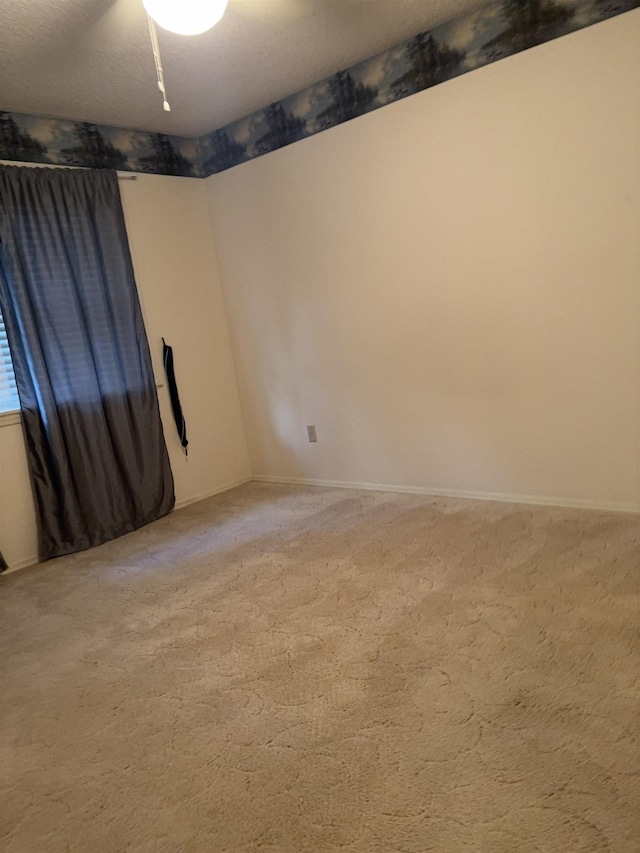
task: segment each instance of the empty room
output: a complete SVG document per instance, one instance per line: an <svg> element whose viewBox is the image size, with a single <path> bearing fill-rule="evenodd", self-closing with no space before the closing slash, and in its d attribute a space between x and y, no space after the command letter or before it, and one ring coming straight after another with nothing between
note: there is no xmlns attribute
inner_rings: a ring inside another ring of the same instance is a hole
<svg viewBox="0 0 640 853"><path fill-rule="evenodd" d="M640 846L640 0L0 0L0 849L13 853L638 853Z"/></svg>

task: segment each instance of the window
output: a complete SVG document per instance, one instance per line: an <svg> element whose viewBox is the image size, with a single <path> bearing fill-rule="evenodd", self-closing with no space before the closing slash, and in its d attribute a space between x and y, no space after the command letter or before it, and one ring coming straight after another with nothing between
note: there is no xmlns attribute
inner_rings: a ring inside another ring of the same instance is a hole
<svg viewBox="0 0 640 853"><path fill-rule="evenodd" d="M15 378L2 314L0 312L0 415L9 412L17 411L20 407Z"/></svg>

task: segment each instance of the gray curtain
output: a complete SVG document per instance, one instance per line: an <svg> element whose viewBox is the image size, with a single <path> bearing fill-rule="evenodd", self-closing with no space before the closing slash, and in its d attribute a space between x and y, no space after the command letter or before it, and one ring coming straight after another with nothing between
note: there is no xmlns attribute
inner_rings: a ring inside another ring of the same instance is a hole
<svg viewBox="0 0 640 853"><path fill-rule="evenodd" d="M0 306L4 316L21 405L29 465L40 522L40 556L45 559L86 549L131 531L168 513L174 505L173 481L161 423L154 378L133 272L115 172L15 167L0 167Z"/></svg>

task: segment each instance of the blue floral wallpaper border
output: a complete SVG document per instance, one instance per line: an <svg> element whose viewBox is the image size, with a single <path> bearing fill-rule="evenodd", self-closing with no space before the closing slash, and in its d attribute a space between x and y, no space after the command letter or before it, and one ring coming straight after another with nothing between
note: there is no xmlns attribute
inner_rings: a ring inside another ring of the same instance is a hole
<svg viewBox="0 0 640 853"><path fill-rule="evenodd" d="M495 0L473 13L423 33L228 125L196 139L55 119L0 110L0 159L195 177L206 177L275 150L453 78L519 52L639 7L640 0Z"/></svg>

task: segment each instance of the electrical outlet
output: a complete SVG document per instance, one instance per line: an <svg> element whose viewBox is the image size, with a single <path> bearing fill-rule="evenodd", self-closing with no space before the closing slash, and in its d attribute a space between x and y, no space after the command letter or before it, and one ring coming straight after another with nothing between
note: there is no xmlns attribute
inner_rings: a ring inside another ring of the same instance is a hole
<svg viewBox="0 0 640 853"><path fill-rule="evenodd" d="M315 425L308 425L307 428L308 437L308 441L312 443L317 442L317 438L316 429Z"/></svg>

